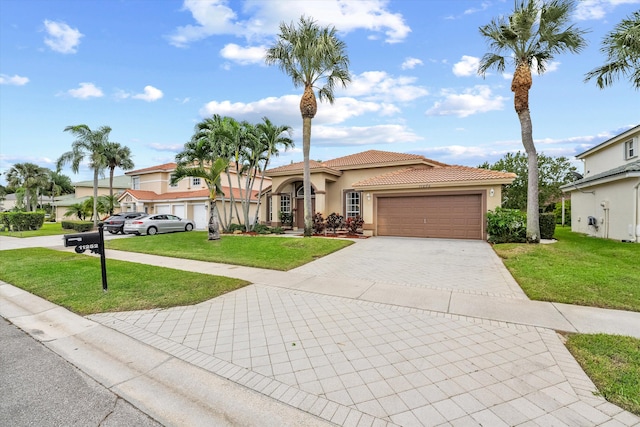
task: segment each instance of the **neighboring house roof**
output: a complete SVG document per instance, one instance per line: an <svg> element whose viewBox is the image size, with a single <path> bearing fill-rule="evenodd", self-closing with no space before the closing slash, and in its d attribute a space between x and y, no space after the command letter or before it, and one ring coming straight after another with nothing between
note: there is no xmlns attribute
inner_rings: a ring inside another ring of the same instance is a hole
<svg viewBox="0 0 640 427"><path fill-rule="evenodd" d="M153 202L175 200L183 199L184 200L194 199L201 200L207 200L209 197L209 189L204 189L191 191L169 192L159 194L153 191L128 189L117 199L120 201L128 194L140 201L146 201ZM238 201L240 198L240 191L233 187L233 195ZM253 190L251 194L251 201L257 201L258 191ZM228 199L230 194L228 187L223 187L222 189ZM242 195L245 195L244 190Z"/></svg>
<svg viewBox="0 0 640 427"><path fill-rule="evenodd" d="M635 177L640 177L640 160L638 160L633 162L625 164L598 174L580 179L568 184L561 186L560 188L567 191L578 190L577 186L589 186L600 183L603 181L609 181Z"/></svg>
<svg viewBox="0 0 640 427"><path fill-rule="evenodd" d="M352 185L355 187L370 187L391 186L421 185L435 183L456 183L474 181L490 181L511 182L516 176L516 174L461 166L447 166L435 168L415 167L406 168L357 182Z"/></svg>
<svg viewBox="0 0 640 427"><path fill-rule="evenodd" d="M123 189L131 187L131 177L123 175L113 176L113 188ZM73 184L76 187L93 187L93 180L89 180L85 181L80 181ZM109 188L109 178L98 179L98 188Z"/></svg>
<svg viewBox="0 0 640 427"><path fill-rule="evenodd" d="M637 132L640 132L640 125L637 125L609 139L575 156L578 159L582 159L610 145L622 140L626 140L626 138Z"/></svg>
<svg viewBox="0 0 640 427"><path fill-rule="evenodd" d="M76 198L74 194L66 195L54 199L53 205L57 207L68 207L78 203L82 203L87 200L91 198L91 196L87 196L79 198Z"/></svg>
<svg viewBox="0 0 640 427"><path fill-rule="evenodd" d="M167 163L163 164L135 170L126 172L125 175L139 175L148 173L161 172L166 172L175 170L177 166L176 162Z"/></svg>

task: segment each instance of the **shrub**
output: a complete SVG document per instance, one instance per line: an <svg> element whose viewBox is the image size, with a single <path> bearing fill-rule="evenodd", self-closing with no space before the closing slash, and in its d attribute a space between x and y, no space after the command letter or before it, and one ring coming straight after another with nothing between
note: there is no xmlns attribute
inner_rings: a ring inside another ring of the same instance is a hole
<svg viewBox="0 0 640 427"><path fill-rule="evenodd" d="M325 224L324 219L321 213L317 212L319 213L314 214L312 218L313 222L313 230L315 234L322 234L325 229Z"/></svg>
<svg viewBox="0 0 640 427"><path fill-rule="evenodd" d="M89 231L93 229L93 222L87 221L80 221L66 220L61 221L61 225L63 229L76 230L74 231L82 232Z"/></svg>
<svg viewBox="0 0 640 427"><path fill-rule="evenodd" d="M555 231L556 221L556 217L555 213L551 212L552 213L541 213L539 217L540 235L541 239L552 239Z"/></svg>
<svg viewBox="0 0 640 427"><path fill-rule="evenodd" d="M487 212L487 229L489 236L489 242L494 243L522 243L526 242L526 214L516 209L506 209L498 207L493 211Z"/></svg>
<svg viewBox="0 0 640 427"><path fill-rule="evenodd" d="M293 214L289 212L281 212L279 213L280 221L284 226L289 226L289 227L293 225Z"/></svg>
<svg viewBox="0 0 640 427"><path fill-rule="evenodd" d="M0 213L0 224L2 224L3 228L9 231L18 231L37 230L41 228L44 222L45 213L43 211L33 212L12 212L4 212Z"/></svg>
<svg viewBox="0 0 640 427"><path fill-rule="evenodd" d="M344 217L334 212L330 214L329 214L326 220L326 225L328 229L332 230L333 234L336 234L337 229L341 228L343 225L344 221Z"/></svg>
<svg viewBox="0 0 640 427"><path fill-rule="evenodd" d="M259 234L271 234L271 230L267 225L261 224L255 224L253 228L253 231L258 233Z"/></svg>
<svg viewBox="0 0 640 427"><path fill-rule="evenodd" d="M228 233L233 233L238 230L243 232L245 231L245 227L244 225L232 223L233 224L229 224L228 228L224 231Z"/></svg>
<svg viewBox="0 0 640 427"><path fill-rule="evenodd" d="M364 223L364 220L359 216L355 216L357 217L348 217L345 222L345 226L350 234L357 234L359 230L363 227Z"/></svg>
<svg viewBox="0 0 640 427"><path fill-rule="evenodd" d="M281 227L272 227L271 229L271 233L276 234L284 234L284 229Z"/></svg>
<svg viewBox="0 0 640 427"><path fill-rule="evenodd" d="M565 225L571 226L571 200L565 200ZM555 208L556 224L562 224L562 202L557 202Z"/></svg>

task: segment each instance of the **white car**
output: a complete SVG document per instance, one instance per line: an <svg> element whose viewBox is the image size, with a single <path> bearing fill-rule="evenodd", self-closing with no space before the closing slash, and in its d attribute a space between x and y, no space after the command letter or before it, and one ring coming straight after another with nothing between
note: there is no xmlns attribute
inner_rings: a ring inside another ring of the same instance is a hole
<svg viewBox="0 0 640 427"><path fill-rule="evenodd" d="M193 221L187 219L183 219L171 214L154 214L126 220L123 228L124 234L150 235L154 235L159 233L163 233L183 231L192 231L195 225Z"/></svg>

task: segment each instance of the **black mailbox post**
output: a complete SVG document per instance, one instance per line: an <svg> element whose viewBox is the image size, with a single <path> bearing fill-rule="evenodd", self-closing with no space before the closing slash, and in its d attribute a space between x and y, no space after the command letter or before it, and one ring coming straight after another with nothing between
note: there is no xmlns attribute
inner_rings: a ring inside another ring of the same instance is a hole
<svg viewBox="0 0 640 427"><path fill-rule="evenodd" d="M74 247L76 253L83 253L87 250L89 250L93 253L100 254L101 259L102 281L103 290L106 292L108 288L107 286L106 263L104 245L104 238L103 223L98 223L99 231L91 233L81 233L64 235L64 243L65 247Z"/></svg>

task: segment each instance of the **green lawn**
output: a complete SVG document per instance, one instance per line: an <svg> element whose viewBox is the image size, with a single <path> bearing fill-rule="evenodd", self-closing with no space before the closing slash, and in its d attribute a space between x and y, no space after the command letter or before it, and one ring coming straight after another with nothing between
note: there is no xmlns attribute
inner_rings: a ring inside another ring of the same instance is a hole
<svg viewBox="0 0 640 427"><path fill-rule="evenodd" d="M0 251L0 279L66 308L81 315L102 312L125 311L196 304L247 285L246 281L236 279L106 259L108 288L106 294L102 289L100 257L90 256L41 248L31 248L5 251Z"/></svg>
<svg viewBox="0 0 640 427"><path fill-rule="evenodd" d="M569 335L567 342L567 346L571 352L597 387L601 395L611 402L640 416L640 339L602 334Z"/></svg>
<svg viewBox="0 0 640 427"><path fill-rule="evenodd" d="M61 223L45 222L42 227L38 230L18 231L0 231L0 235L14 237L22 238L42 236L57 235L69 234L76 233L74 230L62 229Z"/></svg>
<svg viewBox="0 0 640 427"><path fill-rule="evenodd" d="M220 240L214 241L207 240L207 232L196 231L148 236L135 236L131 238L111 240L105 243L107 248L133 252L139 252L151 254L196 260L286 271L322 257L352 244L352 241L338 239L316 238L302 238L271 236L223 235Z"/></svg>
<svg viewBox="0 0 640 427"><path fill-rule="evenodd" d="M530 299L632 311L640 311L640 244L624 243L610 240L595 238L572 232L567 228L557 227L555 235L558 241L552 244L529 245L525 244L496 244L494 249Z"/></svg>

